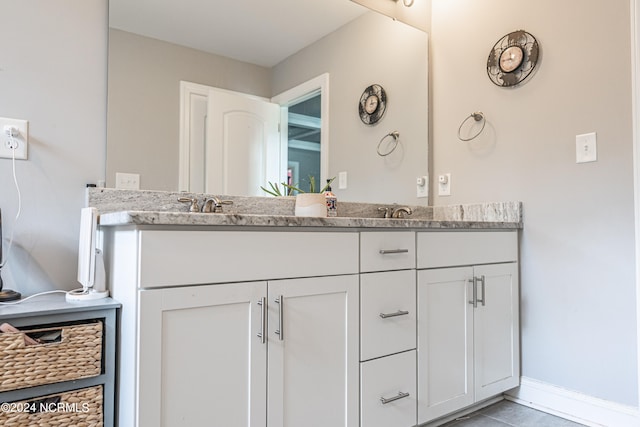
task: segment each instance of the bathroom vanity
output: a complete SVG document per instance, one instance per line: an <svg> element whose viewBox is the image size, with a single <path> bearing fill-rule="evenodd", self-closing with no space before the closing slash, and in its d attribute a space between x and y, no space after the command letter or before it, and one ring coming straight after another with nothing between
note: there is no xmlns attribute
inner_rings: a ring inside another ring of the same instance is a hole
<svg viewBox="0 0 640 427"><path fill-rule="evenodd" d="M338 218L306 218L286 216L129 211L104 214L100 219L109 285L113 297L122 303L120 359L119 412L120 425L151 426L165 425L369 427L408 426L444 420L445 416L519 385L518 222L442 221L419 219Z"/></svg>

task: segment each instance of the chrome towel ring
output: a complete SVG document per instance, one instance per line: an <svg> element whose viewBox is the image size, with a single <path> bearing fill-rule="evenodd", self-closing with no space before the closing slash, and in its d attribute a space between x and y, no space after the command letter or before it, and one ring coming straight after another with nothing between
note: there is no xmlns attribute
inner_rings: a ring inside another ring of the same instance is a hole
<svg viewBox="0 0 640 427"><path fill-rule="evenodd" d="M383 137L378 144L377 149L377 153L378 155L383 157L388 155L392 153L397 147L399 140L399 132L397 131L393 131ZM394 141L393 140L393 145L391 149L385 153L381 153L380 148L382 144L388 137L392 137Z"/></svg>
<svg viewBox="0 0 640 427"><path fill-rule="evenodd" d="M460 125L458 131L458 137L461 141L465 142L470 141L474 139L480 135L483 131L485 127L486 123L486 119L482 112L474 112L467 117L466 117ZM461 133L462 128L465 124L471 117L476 122L482 121L482 125L479 131L474 135L468 138L462 138Z"/></svg>

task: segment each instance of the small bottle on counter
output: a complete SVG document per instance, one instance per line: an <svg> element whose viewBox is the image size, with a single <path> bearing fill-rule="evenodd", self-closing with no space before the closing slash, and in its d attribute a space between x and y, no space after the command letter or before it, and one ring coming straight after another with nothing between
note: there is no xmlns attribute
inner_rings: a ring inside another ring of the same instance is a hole
<svg viewBox="0 0 640 427"><path fill-rule="evenodd" d="M332 191L330 184L331 180L327 179L327 185L326 190L324 193L326 202L327 210L327 217L337 217L337 199L335 195Z"/></svg>

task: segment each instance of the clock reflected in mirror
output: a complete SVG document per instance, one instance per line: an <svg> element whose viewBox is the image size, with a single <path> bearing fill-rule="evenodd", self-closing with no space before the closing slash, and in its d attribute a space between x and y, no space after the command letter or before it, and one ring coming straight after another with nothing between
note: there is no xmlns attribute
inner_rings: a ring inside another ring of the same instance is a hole
<svg viewBox="0 0 640 427"><path fill-rule="evenodd" d="M385 90L378 84L374 84L367 87L361 95L358 105L359 114L362 122L368 125L372 125L378 122L383 116L386 110L387 96Z"/></svg>
<svg viewBox="0 0 640 427"><path fill-rule="evenodd" d="M511 87L516 86L522 82L530 76L535 68L538 61L540 52L539 45L535 37L529 33L523 30L519 30L509 33L498 40L490 51L487 62L487 73L491 81L498 86L505 87Z"/></svg>

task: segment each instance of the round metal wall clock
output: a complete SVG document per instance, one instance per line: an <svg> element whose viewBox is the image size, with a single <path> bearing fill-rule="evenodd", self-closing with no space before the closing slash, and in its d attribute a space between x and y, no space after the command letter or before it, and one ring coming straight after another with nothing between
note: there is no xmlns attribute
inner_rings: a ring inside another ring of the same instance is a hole
<svg viewBox="0 0 640 427"><path fill-rule="evenodd" d="M387 98L385 90L379 84L374 84L367 87L362 94L360 98L358 107L360 117L363 123L370 125L377 123L385 114Z"/></svg>
<svg viewBox="0 0 640 427"><path fill-rule="evenodd" d="M487 62L487 72L490 79L494 84L503 87L509 87L516 86L530 76L538 61L539 57L539 46L537 41L534 36L523 30L519 30L510 33L498 40L491 50Z"/></svg>

